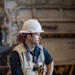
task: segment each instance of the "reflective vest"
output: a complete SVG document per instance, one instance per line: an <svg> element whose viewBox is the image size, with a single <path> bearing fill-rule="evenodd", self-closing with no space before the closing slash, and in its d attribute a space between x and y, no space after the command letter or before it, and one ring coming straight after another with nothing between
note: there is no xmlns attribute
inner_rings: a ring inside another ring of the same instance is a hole
<svg viewBox="0 0 75 75"><path fill-rule="evenodd" d="M20 44L13 49L12 51L15 51L19 54L21 66L22 71L24 75L45 75L46 73L46 65L44 63L44 56L43 47L40 45L37 46L42 50L40 50L40 54L37 60L37 63L31 62L33 61L33 57L30 52L27 52L27 51L22 43ZM8 66L10 66L9 58L11 54L11 52L8 57Z"/></svg>

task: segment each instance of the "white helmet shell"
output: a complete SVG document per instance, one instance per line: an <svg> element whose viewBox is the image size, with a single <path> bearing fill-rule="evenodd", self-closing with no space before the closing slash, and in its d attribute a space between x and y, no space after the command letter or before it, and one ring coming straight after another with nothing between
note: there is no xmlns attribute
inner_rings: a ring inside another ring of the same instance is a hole
<svg viewBox="0 0 75 75"><path fill-rule="evenodd" d="M30 19L26 21L25 21L22 27L22 30L18 32L21 33L35 33L40 32L44 32L41 27L40 23L35 19Z"/></svg>

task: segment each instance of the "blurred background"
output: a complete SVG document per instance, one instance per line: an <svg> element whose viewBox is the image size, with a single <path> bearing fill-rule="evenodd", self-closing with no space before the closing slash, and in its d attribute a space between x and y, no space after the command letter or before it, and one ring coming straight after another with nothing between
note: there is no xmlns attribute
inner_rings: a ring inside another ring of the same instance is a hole
<svg viewBox="0 0 75 75"><path fill-rule="evenodd" d="M6 64L7 59L6 59L9 52L18 44L23 41L23 36L20 34L18 34L18 31L21 30L22 25L24 21L28 19L33 18L37 19L42 25L44 31L45 31L42 35L41 33L42 39L40 43L41 44L47 49L53 58L55 63L53 75L75 75L75 0L0 0L0 75L9 75L10 72L8 68L7 63Z"/></svg>

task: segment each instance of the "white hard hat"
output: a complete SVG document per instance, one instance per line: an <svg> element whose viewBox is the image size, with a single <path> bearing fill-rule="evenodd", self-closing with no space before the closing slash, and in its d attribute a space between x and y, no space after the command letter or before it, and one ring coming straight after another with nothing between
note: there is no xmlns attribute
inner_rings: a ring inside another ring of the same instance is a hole
<svg viewBox="0 0 75 75"><path fill-rule="evenodd" d="M21 33L33 33L40 32L44 32L41 27L40 23L35 19L30 19L26 21L25 21L22 27L22 30L18 32Z"/></svg>

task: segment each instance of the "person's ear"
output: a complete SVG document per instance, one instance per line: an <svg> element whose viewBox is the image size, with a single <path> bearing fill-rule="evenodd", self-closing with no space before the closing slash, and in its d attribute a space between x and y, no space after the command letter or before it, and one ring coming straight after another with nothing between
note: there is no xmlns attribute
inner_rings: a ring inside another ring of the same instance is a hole
<svg viewBox="0 0 75 75"><path fill-rule="evenodd" d="M28 33L27 37L30 41L31 38L31 35L29 34Z"/></svg>

